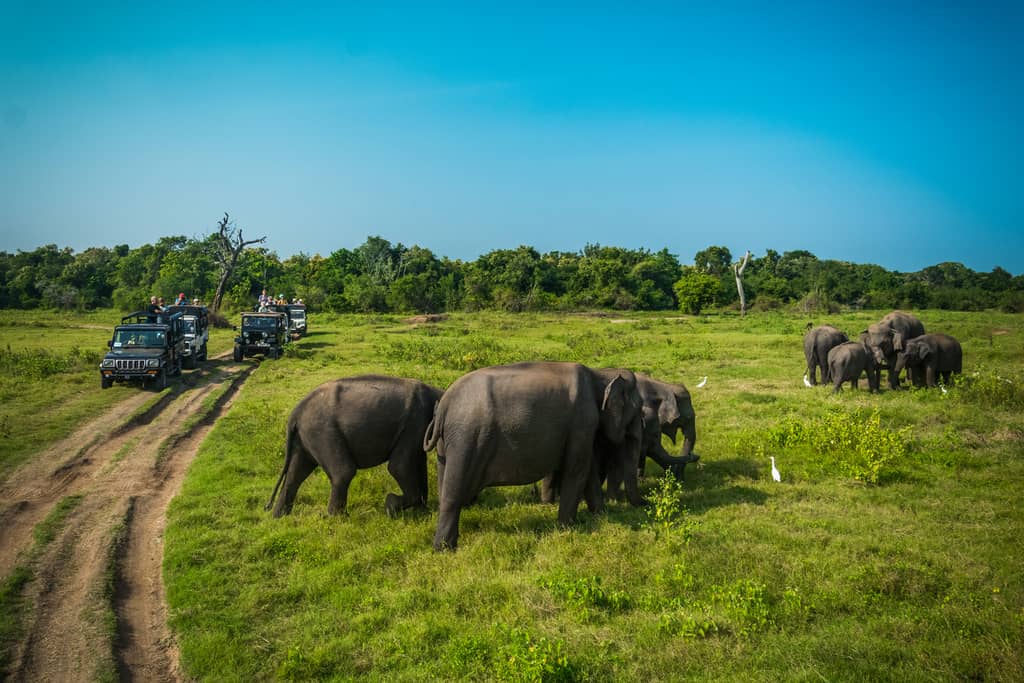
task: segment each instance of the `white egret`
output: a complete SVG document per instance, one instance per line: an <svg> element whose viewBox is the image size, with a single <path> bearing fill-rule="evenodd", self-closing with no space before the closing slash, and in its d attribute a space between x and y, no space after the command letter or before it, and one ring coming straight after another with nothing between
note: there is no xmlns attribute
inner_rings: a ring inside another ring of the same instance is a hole
<svg viewBox="0 0 1024 683"><path fill-rule="evenodd" d="M697 388L702 388L706 385L708 378L707 376L704 376L702 380L697 384Z"/></svg>
<svg viewBox="0 0 1024 683"><path fill-rule="evenodd" d="M803 382L806 387L813 387L813 385L808 378L808 376L806 372L803 377Z"/></svg>
<svg viewBox="0 0 1024 683"><path fill-rule="evenodd" d="M775 482L781 482L781 476L779 471L776 466L774 455L770 457L772 467L771 468L772 477Z"/></svg>

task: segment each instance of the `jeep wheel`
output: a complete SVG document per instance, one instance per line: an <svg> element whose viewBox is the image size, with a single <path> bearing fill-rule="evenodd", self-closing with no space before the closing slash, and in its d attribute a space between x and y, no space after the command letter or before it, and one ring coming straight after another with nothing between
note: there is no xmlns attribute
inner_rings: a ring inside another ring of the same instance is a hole
<svg viewBox="0 0 1024 683"><path fill-rule="evenodd" d="M158 392L164 390L167 386L167 375L165 370L162 368L154 380L153 383L154 390Z"/></svg>
<svg viewBox="0 0 1024 683"><path fill-rule="evenodd" d="M113 379L111 378L101 376L101 389L109 389L113 383Z"/></svg>
<svg viewBox="0 0 1024 683"><path fill-rule="evenodd" d="M188 369L195 369L197 365L197 359L194 353L185 357L184 362L184 367Z"/></svg>
<svg viewBox="0 0 1024 683"><path fill-rule="evenodd" d="M235 344L233 354L233 359L236 363L242 361L243 357L243 353L241 347Z"/></svg>
<svg viewBox="0 0 1024 683"><path fill-rule="evenodd" d="M207 359L207 345L208 344L204 343L201 348L199 355L199 360L205 362Z"/></svg>

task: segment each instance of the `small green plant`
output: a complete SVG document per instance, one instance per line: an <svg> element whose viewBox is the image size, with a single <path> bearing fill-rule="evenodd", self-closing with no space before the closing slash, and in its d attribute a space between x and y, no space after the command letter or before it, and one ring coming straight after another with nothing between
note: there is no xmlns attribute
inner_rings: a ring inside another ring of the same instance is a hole
<svg viewBox="0 0 1024 683"><path fill-rule="evenodd" d="M729 586L714 586L711 591L713 603L722 609L734 624L737 633L743 637L767 629L773 622L769 613L769 609L766 599L766 589L764 585L756 581L748 579L741 579Z"/></svg>
<svg viewBox="0 0 1024 683"><path fill-rule="evenodd" d="M644 526L658 535L666 535L687 545L698 524L696 520L689 516L688 512L682 504L683 483L670 472L665 471L648 495L649 504L646 509L647 519Z"/></svg>
<svg viewBox="0 0 1024 683"><path fill-rule="evenodd" d="M0 373L15 378L42 379L54 375L67 372L87 369L91 366L97 367L102 357L99 352L76 347L64 352L49 351L45 349L40 349L21 351L13 351L9 348L0 351Z"/></svg>
<svg viewBox="0 0 1024 683"><path fill-rule="evenodd" d="M659 630L669 635L694 639L706 638L719 633L719 628L716 622L706 615L695 616L678 612L666 612L659 617Z"/></svg>
<svg viewBox="0 0 1024 683"><path fill-rule="evenodd" d="M968 375L954 375L952 384L960 391L955 392L958 400L965 403L997 408L1024 409L1024 378L1018 374L1006 372L997 372L986 367L982 367Z"/></svg>
<svg viewBox="0 0 1024 683"><path fill-rule="evenodd" d="M582 612L585 616L589 614L589 608L596 608L610 610L621 610L628 609L632 603L630 596L622 591L607 590L603 587L601 578L596 576L583 578L571 578L562 576L540 580L540 585L551 592L558 598L568 605Z"/></svg>
<svg viewBox="0 0 1024 683"><path fill-rule="evenodd" d="M501 680L536 683L568 683L584 679L581 670L570 660L562 641L551 641L544 637L534 637L522 629L511 629L506 636L507 644L501 649L496 666L497 677Z"/></svg>
<svg viewBox="0 0 1024 683"><path fill-rule="evenodd" d="M388 340L378 346L378 353L388 360L436 365L446 369L467 372L483 367L510 363L518 359L513 351L495 339L479 335L473 335L461 338L423 338L417 337Z"/></svg>

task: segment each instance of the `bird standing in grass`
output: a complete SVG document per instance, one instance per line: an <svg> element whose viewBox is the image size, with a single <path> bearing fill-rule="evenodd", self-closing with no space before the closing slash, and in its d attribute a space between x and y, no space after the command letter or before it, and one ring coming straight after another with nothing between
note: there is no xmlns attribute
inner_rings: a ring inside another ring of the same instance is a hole
<svg viewBox="0 0 1024 683"><path fill-rule="evenodd" d="M707 376L704 376L702 380L697 384L697 388L702 388L706 385L708 378Z"/></svg>
<svg viewBox="0 0 1024 683"><path fill-rule="evenodd" d="M813 385L808 378L808 376L806 372L803 377L803 382L806 387L813 387Z"/></svg>
<svg viewBox="0 0 1024 683"><path fill-rule="evenodd" d="M776 466L774 456L770 456L771 464L771 469L772 479L776 482L781 482L781 476L779 471Z"/></svg>

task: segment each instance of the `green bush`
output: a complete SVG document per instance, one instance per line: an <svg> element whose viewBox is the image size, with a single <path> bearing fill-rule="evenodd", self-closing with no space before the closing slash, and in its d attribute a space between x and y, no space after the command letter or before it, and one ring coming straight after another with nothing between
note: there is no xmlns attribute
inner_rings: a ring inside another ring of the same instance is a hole
<svg viewBox="0 0 1024 683"><path fill-rule="evenodd" d="M96 351L75 347L65 352L57 352L40 349L36 350L12 351L9 347L5 350L0 350L0 372L11 377L26 377L32 379L41 379L61 373L97 368L103 355Z"/></svg>
<svg viewBox="0 0 1024 683"><path fill-rule="evenodd" d="M791 417L784 418L776 425L754 434L741 438L736 446L741 447L746 442L756 443L757 456L764 458L772 451L804 446L811 449L825 468L866 483L877 484L908 452L908 429L894 430L882 426L878 409L868 414L861 410L847 413L837 409L828 412L822 417L805 422Z"/></svg>
<svg viewBox="0 0 1024 683"><path fill-rule="evenodd" d="M495 339L478 335L472 335L459 338L442 338L435 336L428 338L415 337L385 341L378 346L378 353L388 360L436 365L449 370L468 372L479 368L515 362L518 358L514 351Z"/></svg>

